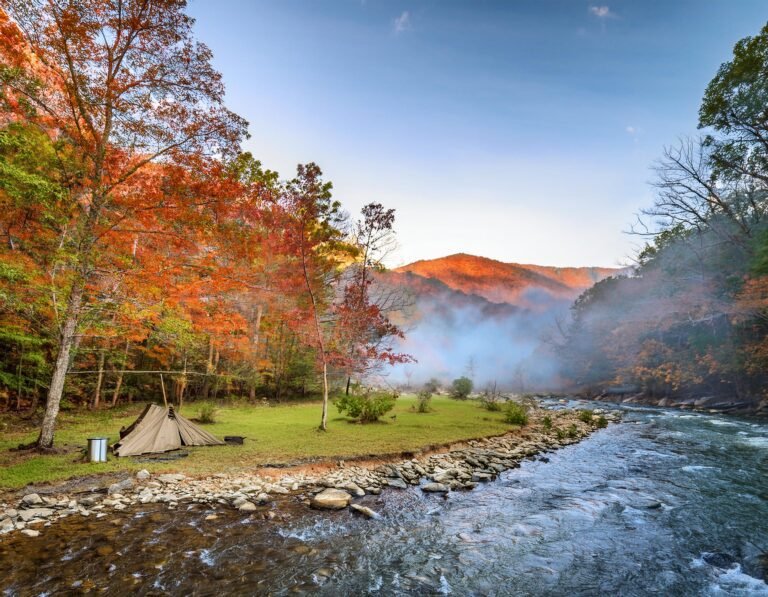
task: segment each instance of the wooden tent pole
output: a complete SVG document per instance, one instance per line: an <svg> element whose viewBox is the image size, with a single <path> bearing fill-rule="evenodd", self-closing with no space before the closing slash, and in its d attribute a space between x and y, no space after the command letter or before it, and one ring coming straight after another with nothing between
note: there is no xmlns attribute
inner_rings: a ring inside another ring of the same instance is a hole
<svg viewBox="0 0 768 597"><path fill-rule="evenodd" d="M165 407L167 410L168 406L168 405L166 393L163 376L164 375L160 374L160 378L162 391L164 402Z"/></svg>

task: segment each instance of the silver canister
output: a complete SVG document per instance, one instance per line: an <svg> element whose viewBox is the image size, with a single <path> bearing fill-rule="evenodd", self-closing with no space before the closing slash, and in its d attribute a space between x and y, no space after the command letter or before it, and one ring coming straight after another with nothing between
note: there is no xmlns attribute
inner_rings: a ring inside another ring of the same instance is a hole
<svg viewBox="0 0 768 597"><path fill-rule="evenodd" d="M88 438L88 458L89 462L107 462L107 454L108 438L104 437L96 437L94 438Z"/></svg>

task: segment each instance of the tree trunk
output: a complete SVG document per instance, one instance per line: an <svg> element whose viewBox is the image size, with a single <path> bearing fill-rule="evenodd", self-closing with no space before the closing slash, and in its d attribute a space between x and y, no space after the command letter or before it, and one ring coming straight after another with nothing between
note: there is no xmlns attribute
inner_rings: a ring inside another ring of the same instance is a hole
<svg viewBox="0 0 768 597"><path fill-rule="evenodd" d="M60 333L58 355L55 363L46 403L46 408L37 444L39 448L48 449L53 448L55 424L59 410L65 382L65 378L69 368L70 354L76 336L84 290L84 281L76 280L72 288L68 302L64 324Z"/></svg>
<svg viewBox="0 0 768 597"><path fill-rule="evenodd" d="M111 405L112 407L116 406L123 381L124 371L127 364L128 353L130 344L127 340L124 349L122 362L120 370L118 376L112 399Z"/></svg>
<svg viewBox="0 0 768 597"><path fill-rule="evenodd" d="M18 384L16 402L16 409L17 411L21 410L22 394L22 367L24 355L24 347L23 343L20 343L20 351L19 362L17 370L17 378ZM10 408L10 395L8 398L7 408Z"/></svg>
<svg viewBox="0 0 768 597"><path fill-rule="evenodd" d="M105 357L106 350L102 349L99 356L98 373L95 391L94 392L93 404L92 407L96 410L100 405L101 393L104 375L104 371Z"/></svg>
<svg viewBox="0 0 768 597"><path fill-rule="evenodd" d="M206 367L206 375L203 387L201 392L203 400L207 400L209 397L211 382L211 376L214 369L213 364L214 352L213 341L212 337L209 337L209 350L208 361Z"/></svg>
<svg viewBox="0 0 768 597"><path fill-rule="evenodd" d="M180 411L183 405L184 397L185 390L187 385L187 358L185 355L184 360L184 366L183 373L181 378L180 383L178 398L178 410Z"/></svg>
<svg viewBox="0 0 768 597"><path fill-rule="evenodd" d="M351 376L348 376L345 393L348 397L350 390L351 380Z"/></svg>

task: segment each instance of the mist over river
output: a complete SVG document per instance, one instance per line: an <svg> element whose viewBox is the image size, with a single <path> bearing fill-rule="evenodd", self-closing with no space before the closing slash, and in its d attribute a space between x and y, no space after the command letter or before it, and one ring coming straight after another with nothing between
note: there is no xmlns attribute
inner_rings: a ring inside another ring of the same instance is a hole
<svg viewBox="0 0 768 597"><path fill-rule="evenodd" d="M626 408L624 420L578 443L530 461L471 492L452 492L446 499L414 489L368 496L358 501L383 515L371 521L347 511L332 513L309 511L292 497L272 506L278 517L267 521L222 509L214 520L205 520L214 510L197 505L171 513L157 506L109 515L97 520L72 517L44 529L40 537L12 536L0 541L0 581L3 595L37 595L88 591L105 595L144 594L203 595L317 593L327 595L379 595L442 594L469 595L768 595L768 465L768 421L670 410Z"/></svg>

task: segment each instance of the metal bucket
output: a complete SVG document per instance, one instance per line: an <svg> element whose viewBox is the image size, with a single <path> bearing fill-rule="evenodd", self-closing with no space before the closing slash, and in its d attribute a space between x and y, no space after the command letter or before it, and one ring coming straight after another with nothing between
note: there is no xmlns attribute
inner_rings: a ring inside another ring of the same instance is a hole
<svg viewBox="0 0 768 597"><path fill-rule="evenodd" d="M95 438L88 438L88 458L89 462L107 462L107 454L108 438L104 437L97 437Z"/></svg>

